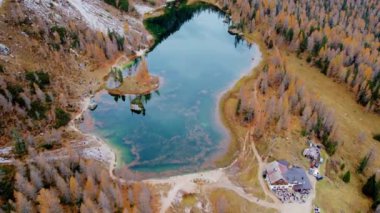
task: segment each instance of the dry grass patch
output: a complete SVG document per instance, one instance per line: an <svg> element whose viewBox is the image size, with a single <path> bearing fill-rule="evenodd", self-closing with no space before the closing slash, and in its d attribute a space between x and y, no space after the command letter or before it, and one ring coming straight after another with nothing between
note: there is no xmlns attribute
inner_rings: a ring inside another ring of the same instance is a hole
<svg viewBox="0 0 380 213"><path fill-rule="evenodd" d="M258 213L256 212L265 213L269 213L278 212L278 211L273 209L267 208L261 206L250 202L241 197L234 192L229 190L221 189L215 189L211 191L210 191L208 196L210 201L212 205L213 212L218 212L218 210L223 209L225 213L226 212L244 212L249 213L247 212Z"/></svg>
<svg viewBox="0 0 380 213"><path fill-rule="evenodd" d="M236 186L237 185L241 186L244 190L246 192L256 197L269 202L273 202L273 200L265 194L261 187L258 177L258 170L259 166L257 161L253 155L253 153L251 153L251 155L242 159L238 159L237 163L236 163L239 168L239 172L234 174L230 176L229 177L231 181L236 182Z"/></svg>
<svg viewBox="0 0 380 213"><path fill-rule="evenodd" d="M376 153L380 153L380 144L372 138L372 135L380 131L380 116L365 110L365 108L356 103L355 98L346 86L334 81L321 73L317 68L310 65L293 54L286 54L286 59L288 71L292 73L302 81L305 82L306 89L317 95L320 100L330 109L334 109L336 119L338 126L338 138L340 143L335 154L332 158L345 164L345 171L350 170L352 174L350 183L344 184L339 177L342 172L338 172L331 180L325 180L317 184L317 194L316 203L328 212L341 212L339 211L351 212L367 210L370 205L370 200L361 194L361 188L366 177L361 175L357 175L355 171L362 157L372 150ZM374 156L365 172L366 176L370 175L380 167L380 161ZM358 141L358 135L363 132L366 136L365 140L361 142Z"/></svg>

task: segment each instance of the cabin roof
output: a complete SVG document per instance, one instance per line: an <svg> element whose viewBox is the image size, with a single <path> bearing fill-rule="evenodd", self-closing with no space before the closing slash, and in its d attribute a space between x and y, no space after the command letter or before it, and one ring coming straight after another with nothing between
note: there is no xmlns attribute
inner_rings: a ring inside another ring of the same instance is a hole
<svg viewBox="0 0 380 213"><path fill-rule="evenodd" d="M266 167L267 176L270 183L270 184L274 184L281 180L282 180L287 184L295 184L294 189L297 190L310 190L312 187L304 169L303 169L299 167L293 167L289 168L289 164L287 161L281 160L279 161L274 161L268 164Z"/></svg>
<svg viewBox="0 0 380 213"><path fill-rule="evenodd" d="M293 167L289 169L288 170L284 175L287 181L292 184L295 184L294 189L297 190L310 190L312 187L304 169L303 169L299 167Z"/></svg>

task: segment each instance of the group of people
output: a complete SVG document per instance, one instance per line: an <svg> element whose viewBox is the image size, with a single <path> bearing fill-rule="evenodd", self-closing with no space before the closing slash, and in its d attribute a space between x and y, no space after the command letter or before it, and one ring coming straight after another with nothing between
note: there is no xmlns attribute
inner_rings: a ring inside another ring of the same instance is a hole
<svg viewBox="0 0 380 213"><path fill-rule="evenodd" d="M294 203L292 202L304 203L309 193L309 191L304 190L306 191L297 192L291 189L279 187L278 188L274 187L272 190L282 203Z"/></svg>

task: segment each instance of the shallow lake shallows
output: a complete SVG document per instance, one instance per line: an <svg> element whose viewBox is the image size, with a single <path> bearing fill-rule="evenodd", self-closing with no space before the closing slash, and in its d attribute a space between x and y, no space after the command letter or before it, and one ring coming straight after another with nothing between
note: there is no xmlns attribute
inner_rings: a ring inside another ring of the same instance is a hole
<svg viewBox="0 0 380 213"><path fill-rule="evenodd" d="M259 60L261 53L256 45L250 46L245 42L228 33L228 24L223 22L223 17L218 13L208 10L196 14L192 19L182 25L180 29L158 44L146 57L151 74L160 76L163 80L158 92L143 96L129 96L123 97L111 96L105 90L95 95L98 106L96 110L87 112L84 124L89 123L93 125L82 125L82 130L99 136L109 143L118 154L118 162L129 165L131 170L146 173L169 172L189 172L212 167L211 160L216 154L224 153L228 144L224 143L228 138L225 128L221 125L218 113L218 97L244 74L248 73L251 69L255 60ZM144 107L144 112L138 113L131 111L130 102ZM123 73L134 73L133 68Z"/></svg>

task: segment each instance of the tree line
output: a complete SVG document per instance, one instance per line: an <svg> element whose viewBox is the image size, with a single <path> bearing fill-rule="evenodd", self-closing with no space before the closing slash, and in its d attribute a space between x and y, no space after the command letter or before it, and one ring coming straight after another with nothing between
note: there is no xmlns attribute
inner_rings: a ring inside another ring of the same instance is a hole
<svg viewBox="0 0 380 213"><path fill-rule="evenodd" d="M103 168L100 164L94 161L81 159L75 152L71 152L68 157L56 161L50 160L43 156L37 155L26 162L18 161L11 167L0 167L0 171L7 173L7 178L0 176L0 182L1 186L0 195L1 210L8 212L50 212L54 213L65 212L86 212L90 213L97 212L128 212L132 211L145 212L152 212L151 201L151 193L149 187L145 183L127 184L123 185L111 179L107 170Z"/></svg>
<svg viewBox="0 0 380 213"><path fill-rule="evenodd" d="M267 40L267 44L269 48L275 43L279 46L283 46L300 55L306 57L307 61L320 68L321 72L337 81L346 84L355 95L357 102L364 106L369 110L380 113L380 101L379 97L380 87L380 63L379 59L380 43L380 10L378 1L374 0L362 1L349 0L327 1L319 0L315 1L273 0L220 0L219 2L231 15L233 21L244 30L251 32L258 29L263 31Z"/></svg>
<svg viewBox="0 0 380 213"><path fill-rule="evenodd" d="M297 116L301 121L304 135L313 135L320 139L326 150L329 155L333 155L338 144L336 135L337 125L335 120L334 113L330 110L320 101L307 92L302 82L287 72L285 64L277 48L276 48L266 64L252 85L244 86L240 89L239 99L236 111L237 116L241 118L243 122L250 125L254 125L254 133L256 137L262 137L269 126L275 126L276 131L286 130L289 128L292 116Z"/></svg>

